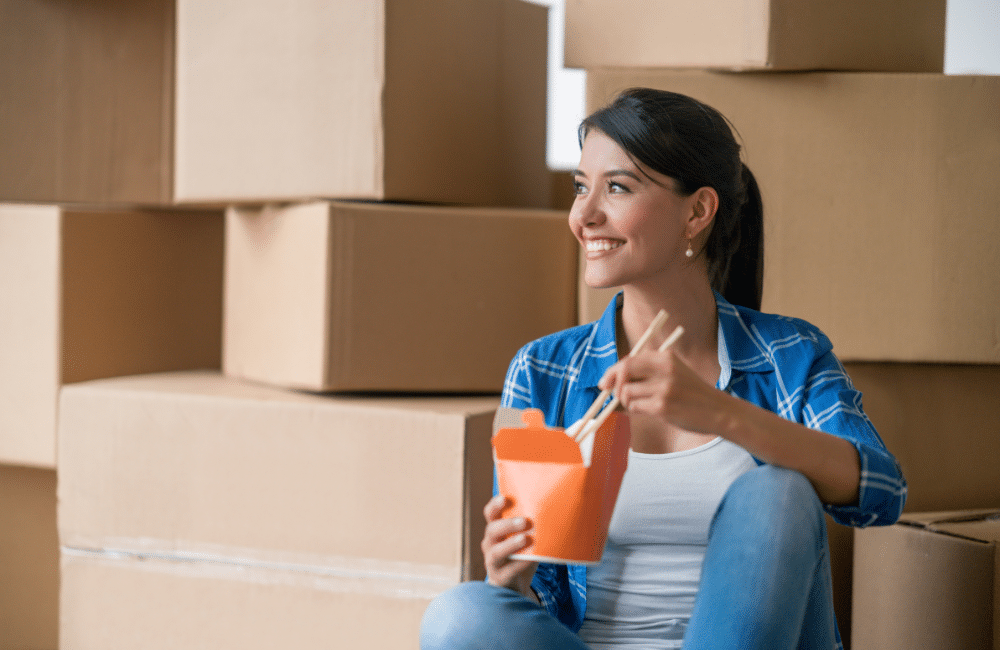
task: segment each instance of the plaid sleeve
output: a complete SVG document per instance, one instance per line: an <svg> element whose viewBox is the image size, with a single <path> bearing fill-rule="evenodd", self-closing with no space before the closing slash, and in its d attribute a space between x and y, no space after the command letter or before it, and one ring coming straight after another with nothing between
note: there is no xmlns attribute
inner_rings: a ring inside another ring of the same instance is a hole
<svg viewBox="0 0 1000 650"><path fill-rule="evenodd" d="M538 597L543 608L551 615L568 624L564 618L571 610L571 597L568 587L568 571L566 566L546 563L540 563L532 581L532 588Z"/></svg>
<svg viewBox="0 0 1000 650"><path fill-rule="evenodd" d="M531 379L528 370L528 358L527 345L515 355L508 369L501 396L501 406L522 409L532 407Z"/></svg>
<svg viewBox="0 0 1000 650"><path fill-rule="evenodd" d="M840 362L833 353L828 351L814 362L804 388L801 415L803 424L841 437L852 443L858 452L861 470L858 503L849 506L825 505L826 511L840 524L856 527L893 524L899 517L905 504L907 485L899 464L886 447L862 408L862 395L855 388Z"/></svg>

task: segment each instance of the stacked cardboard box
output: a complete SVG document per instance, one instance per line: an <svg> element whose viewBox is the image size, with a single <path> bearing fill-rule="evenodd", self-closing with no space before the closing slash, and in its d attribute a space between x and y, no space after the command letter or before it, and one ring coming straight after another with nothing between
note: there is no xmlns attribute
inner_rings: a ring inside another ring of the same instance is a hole
<svg viewBox="0 0 1000 650"><path fill-rule="evenodd" d="M855 570L862 578L856 587L854 606L858 613L854 637L854 649L898 650L903 648L930 647L951 650L1000 648L1000 581L998 547L1000 540L1000 510L995 509L912 513L903 516L897 525L870 531L858 537ZM878 612L878 616L868 615L866 611Z"/></svg>
<svg viewBox="0 0 1000 650"><path fill-rule="evenodd" d="M995 507L999 502L995 414L991 414L1000 359L996 328L1000 306L992 297L1000 277L1000 234L993 208L1000 199L994 178L1000 166L1000 77L942 75L945 2L909 3L892 0L870 3L766 2L640 3L631 7L643 20L606 21L606 0L566 0L566 63L587 69L587 113L603 105L627 87L646 86L688 94L720 110L736 126L747 163L760 184L765 210L764 310L805 318L825 330L865 398L866 410L901 463L911 485L907 511ZM853 531L833 525L830 532L834 569L835 606L845 641L851 641ZM580 282L579 322L597 319L616 289L593 289ZM882 615L880 608L853 609L865 630Z"/></svg>
<svg viewBox="0 0 1000 650"><path fill-rule="evenodd" d="M298 648L354 646L376 648L415 647L420 615L431 597L462 580L481 577L482 508L492 489L490 434L498 398L331 397L260 386L209 372L187 372L101 380L67 386L61 393L59 523L62 557L62 642L73 648L272 647L289 643Z"/></svg>
<svg viewBox="0 0 1000 650"><path fill-rule="evenodd" d="M58 471L61 573L52 539L37 563L10 526L0 527L0 546L23 550L3 557L0 600L39 607L33 617L0 618L0 647L69 648L200 647L416 647L416 627L429 598L461 580L481 577L482 506L491 492L489 430L507 364L520 344L575 322L575 248L562 211L549 209L551 186L545 160L547 9L517 0L419 2L404 0L188 1L0 2L0 196L0 320L0 459L5 503L20 501L55 531L55 476ZM39 503L25 501L30 472L47 472ZM52 589L57 574L62 585L58 611Z"/></svg>
<svg viewBox="0 0 1000 650"><path fill-rule="evenodd" d="M419 2L412 0L277 1L273 0L107 0L100 2L3 1L0 5L0 86L6 90L0 132L0 196L9 201L154 204L299 200L305 197L332 197L546 207L546 186L534 180L545 174L544 119L545 57L545 10L505 0Z"/></svg>
<svg viewBox="0 0 1000 650"><path fill-rule="evenodd" d="M0 464L0 647L7 648L56 648L58 639L59 549L55 517L56 501L56 475L55 470Z"/></svg>

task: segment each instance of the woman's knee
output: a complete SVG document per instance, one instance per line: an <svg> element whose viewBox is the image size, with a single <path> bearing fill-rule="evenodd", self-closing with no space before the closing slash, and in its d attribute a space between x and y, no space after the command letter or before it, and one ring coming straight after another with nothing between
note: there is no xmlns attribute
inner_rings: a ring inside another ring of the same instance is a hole
<svg viewBox="0 0 1000 650"><path fill-rule="evenodd" d="M498 629L502 629L512 617L522 610L538 608L513 590L497 587L478 580L459 584L437 596L428 606L422 619L420 637L421 649L426 650L445 648L452 650L490 647L485 640L494 637Z"/></svg>
<svg viewBox="0 0 1000 650"><path fill-rule="evenodd" d="M422 650L429 650L435 648L464 648L462 638L470 634L470 627L475 627L475 623L484 619L479 614L489 596L484 592L489 585L482 582L466 582L458 585L442 593L432 600L425 611L421 622L420 641Z"/></svg>
<svg viewBox="0 0 1000 650"><path fill-rule="evenodd" d="M728 509L730 515L752 519L768 529L772 535L779 535L783 532L800 537L799 543L810 540L825 541L826 530L823 508L812 485L804 475L796 471L771 465L761 465L743 474L734 481L727 492L716 516L724 509Z"/></svg>

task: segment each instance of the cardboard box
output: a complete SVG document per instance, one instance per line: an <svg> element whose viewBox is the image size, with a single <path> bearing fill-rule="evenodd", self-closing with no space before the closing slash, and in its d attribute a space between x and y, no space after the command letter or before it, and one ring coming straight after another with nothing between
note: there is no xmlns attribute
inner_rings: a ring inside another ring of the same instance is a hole
<svg viewBox="0 0 1000 650"><path fill-rule="evenodd" d="M588 108L595 109L624 88L637 85L667 89L691 95L717 108L732 121L742 137L747 162L761 185L765 215L764 310L804 318L827 332L843 360L963 363L1000 363L1000 301L992 300L1000 280L1000 223L993 207L1000 203L1000 186L994 181L1000 165L1000 128L996 108L1000 103L1000 76L949 76L933 74L802 73L797 75L615 70L588 73Z"/></svg>
<svg viewBox="0 0 1000 650"><path fill-rule="evenodd" d="M536 180L545 173L547 9L515 0L444 0L430 4L413 0L293 0L108 0L104 2L26 0L0 3L0 85L5 91L0 111L0 201L151 204L243 202L327 197L485 204L548 206L548 186Z"/></svg>
<svg viewBox="0 0 1000 650"><path fill-rule="evenodd" d="M108 379L65 386L61 394L59 461L59 534L64 548L181 559L302 567L306 572L366 576L383 572L444 585L484 575L480 544L484 527L482 509L492 492L491 426L499 398L328 397L257 386L206 371Z"/></svg>
<svg viewBox="0 0 1000 650"><path fill-rule="evenodd" d="M844 364L855 386L863 393L863 407L890 451L897 457L908 483L906 512L922 512L995 507L1000 501L1000 465L996 461L1000 451L1000 406L996 399L996 387L1000 382L1000 365L862 363ZM836 610L842 633L848 637L850 630L854 530L833 524L830 528L831 554Z"/></svg>
<svg viewBox="0 0 1000 650"><path fill-rule="evenodd" d="M56 473L50 470L4 465L0 465L0 649L11 650L30 648L34 650L53 650L58 647L59 599L59 546L56 529Z"/></svg>
<svg viewBox="0 0 1000 650"><path fill-rule="evenodd" d="M895 526L858 531L856 535L852 650L925 648L968 650L1000 648L1000 568L997 549L1000 538L1000 509L912 514L905 516Z"/></svg>
<svg viewBox="0 0 1000 650"><path fill-rule="evenodd" d="M565 0L565 66L575 68L626 67L670 67L787 70L845 70L942 72L944 59L946 2L937 0L914 3L903 0L876 0L869 2L827 2L823 0L687 0L671 2L648 0L628 3L627 9L611 0Z"/></svg>
<svg viewBox="0 0 1000 650"><path fill-rule="evenodd" d="M55 444L58 390L63 384L110 376L195 368L221 367L223 219L222 211L104 211L41 206L0 205L0 336L0 462L54 468L56 460Z"/></svg>
<svg viewBox="0 0 1000 650"><path fill-rule="evenodd" d="M311 572L287 568L205 561L179 561L156 557L136 557L63 553L62 564L60 647L78 650L155 650L239 648L247 650L357 648L372 650L418 649L419 623L428 602L443 588L425 580L382 574L363 580L356 575Z"/></svg>
<svg viewBox="0 0 1000 650"><path fill-rule="evenodd" d="M576 243L566 224L566 213L549 210L437 207L335 202L317 202L283 207L230 208L226 218L226 268L223 369L226 374L280 386L326 391L500 392L509 363L518 349L530 340L575 325Z"/></svg>

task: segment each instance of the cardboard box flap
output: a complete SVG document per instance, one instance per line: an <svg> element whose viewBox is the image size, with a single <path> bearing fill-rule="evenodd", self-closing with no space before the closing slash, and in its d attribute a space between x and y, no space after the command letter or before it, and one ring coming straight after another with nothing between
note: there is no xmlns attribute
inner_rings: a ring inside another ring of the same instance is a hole
<svg viewBox="0 0 1000 650"><path fill-rule="evenodd" d="M931 532L948 535L980 543L992 544L1000 540L1000 510L992 509L952 512L921 513L917 515L908 516L904 515L900 520L899 524L923 529Z"/></svg>

